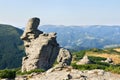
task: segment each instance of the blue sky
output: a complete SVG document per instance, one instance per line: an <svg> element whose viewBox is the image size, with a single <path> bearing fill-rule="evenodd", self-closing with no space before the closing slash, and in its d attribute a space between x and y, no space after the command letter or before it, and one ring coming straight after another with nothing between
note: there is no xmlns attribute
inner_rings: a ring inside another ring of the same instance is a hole
<svg viewBox="0 0 120 80"><path fill-rule="evenodd" d="M39 17L41 20L41 25L47 24L60 25L120 25L120 0L0 0L0 24L9 24L17 26L25 26L29 18L34 17Z"/></svg>

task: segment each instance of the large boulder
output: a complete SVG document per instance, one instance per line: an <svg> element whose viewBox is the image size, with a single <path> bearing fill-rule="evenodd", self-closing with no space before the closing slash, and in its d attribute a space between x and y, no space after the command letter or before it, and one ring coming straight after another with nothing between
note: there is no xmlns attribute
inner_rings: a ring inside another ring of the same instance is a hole
<svg viewBox="0 0 120 80"><path fill-rule="evenodd" d="M24 32L22 36L21 37L21 38L24 42L25 49L26 55L27 56L23 57L22 64L22 72L27 71L33 70L34 69L38 69L40 68L46 70L52 67L52 66L56 59L59 53L59 55L61 55L65 54L67 56L59 56L62 57L61 65L62 64L64 64L69 65L71 61L70 57L68 56L71 56L71 53L67 50L65 48L63 53L63 48L58 47L60 46L59 45L56 40L56 33L52 32L54 33L44 33L36 28L38 27L38 26L40 22L40 19L35 17L36 18L31 18L28 22L27 27L26 27ZM66 59L62 58L64 57L68 57ZM62 53L61 50L61 48L62 49Z"/></svg>
<svg viewBox="0 0 120 80"><path fill-rule="evenodd" d="M59 53L57 58L57 62L63 66L70 65L72 59L72 55L71 54L67 49L61 48L60 47Z"/></svg>

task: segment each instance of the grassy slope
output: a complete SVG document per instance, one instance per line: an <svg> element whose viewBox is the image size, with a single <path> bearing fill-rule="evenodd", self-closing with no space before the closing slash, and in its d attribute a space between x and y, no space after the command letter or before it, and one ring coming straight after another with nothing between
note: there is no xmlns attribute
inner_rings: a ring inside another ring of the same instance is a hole
<svg viewBox="0 0 120 80"><path fill-rule="evenodd" d="M24 54L23 47L23 43L20 39L20 37L23 32L23 31L10 25L6 25L0 24L0 69L10 68L14 68L22 66L21 65L21 60Z"/></svg>
<svg viewBox="0 0 120 80"><path fill-rule="evenodd" d="M108 49L101 50L97 50L91 49L93 50L86 51L86 55L91 56L101 57L108 58L112 58L113 62L116 64L120 64L120 51L117 50L120 50L120 48L110 48Z"/></svg>
<svg viewBox="0 0 120 80"><path fill-rule="evenodd" d="M106 71L109 71L113 73L116 73L120 74L120 52L118 51L120 48L112 48L101 50L103 49L99 49L93 48L95 49L86 50L78 52L73 53L73 60L71 66L72 64L73 68L81 70L85 70L98 69L102 69ZM84 55L88 55L88 57L92 63L90 64L81 65L77 65L76 62L78 62ZM109 57L113 59L113 60L116 65L103 62L100 61L102 60L107 60L105 59Z"/></svg>

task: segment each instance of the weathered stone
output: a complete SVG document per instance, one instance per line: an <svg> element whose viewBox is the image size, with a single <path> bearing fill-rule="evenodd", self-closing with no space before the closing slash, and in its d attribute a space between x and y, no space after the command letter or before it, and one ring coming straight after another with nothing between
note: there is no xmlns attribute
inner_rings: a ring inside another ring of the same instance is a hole
<svg viewBox="0 0 120 80"><path fill-rule="evenodd" d="M72 55L71 54L67 49L61 48L60 47L58 58L57 56L57 61L59 64L60 65L65 66L70 65L72 59Z"/></svg>
<svg viewBox="0 0 120 80"><path fill-rule="evenodd" d="M56 33L43 33L43 32L38 30L37 28L40 22L40 19L38 18L31 18L28 22L27 27L26 27L24 32L22 36L21 37L21 38L24 42L25 49L26 55L27 56L23 57L22 64L22 72L40 68L46 70L52 67L52 66L56 59L58 55L59 52L60 57L62 57L62 61L61 64L65 64L68 65L71 63L68 61L71 61L69 55L70 57L70 52L67 50L60 48L59 45L56 40ZM62 55L60 54L65 54L65 56L60 56ZM62 52L60 51L64 50L64 52Z"/></svg>
<svg viewBox="0 0 120 80"><path fill-rule="evenodd" d="M112 58L107 58L105 61L105 62L110 63L112 63L113 62Z"/></svg>
<svg viewBox="0 0 120 80"><path fill-rule="evenodd" d="M76 63L77 65L90 64L91 62L88 58L88 56L84 56L83 59L82 59Z"/></svg>
<svg viewBox="0 0 120 80"><path fill-rule="evenodd" d="M101 62L105 62L111 64L113 64L113 62L112 58L108 58L104 61L102 60Z"/></svg>
<svg viewBox="0 0 120 80"><path fill-rule="evenodd" d="M62 68L62 70L55 70L49 73L46 73L46 72L33 75L32 77L28 77L30 78L26 80L120 80L120 75L115 74L108 72L103 71L105 70L96 69L92 70L88 70L82 71L74 69L69 70L68 68ZM21 79L22 77L20 78L16 78L15 80L23 80L25 79ZM30 76L29 74L28 76Z"/></svg>
<svg viewBox="0 0 120 80"><path fill-rule="evenodd" d="M40 33L41 35L43 32L38 30L37 28L40 22L40 19L35 17L36 18L32 18L28 21L27 26L25 29L25 30L22 36L21 37L22 40L27 41L25 40L30 41L32 39L34 39L38 37Z"/></svg>

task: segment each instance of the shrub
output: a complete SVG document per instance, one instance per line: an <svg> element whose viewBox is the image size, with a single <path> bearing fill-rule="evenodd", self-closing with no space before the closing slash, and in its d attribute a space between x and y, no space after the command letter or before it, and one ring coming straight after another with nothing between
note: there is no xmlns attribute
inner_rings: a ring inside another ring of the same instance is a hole
<svg viewBox="0 0 120 80"><path fill-rule="evenodd" d="M52 66L53 67L58 64L60 63L57 62L57 58Z"/></svg>
<svg viewBox="0 0 120 80"><path fill-rule="evenodd" d="M103 61L107 59L102 57L89 56L88 57L92 63L105 66L110 66L110 64L105 62L101 62L103 59Z"/></svg>
<svg viewBox="0 0 120 80"><path fill-rule="evenodd" d="M6 69L4 70L0 70L0 78L5 78L14 79L16 76L16 72L13 70Z"/></svg>
<svg viewBox="0 0 120 80"><path fill-rule="evenodd" d="M114 73L120 74L120 64L118 65L110 65L109 63L109 65L106 63L101 63L103 62L95 64L90 64L80 65L76 65L76 63L72 63L71 65L74 69L83 70L87 70L98 69L102 69L106 71L108 71Z"/></svg>
<svg viewBox="0 0 120 80"><path fill-rule="evenodd" d="M20 71L20 70L16 72L18 76L19 75L23 75L27 74L36 73L44 72L46 70L40 69L34 69L34 70L23 72Z"/></svg>
<svg viewBox="0 0 120 80"><path fill-rule="evenodd" d="M104 60L106 60L106 58L101 57L89 56L87 57L91 60L90 61L96 62Z"/></svg>
<svg viewBox="0 0 120 80"><path fill-rule="evenodd" d="M111 73L116 73L120 74L120 65L112 65L108 67L107 66L105 70L108 71L113 72Z"/></svg>
<svg viewBox="0 0 120 80"><path fill-rule="evenodd" d="M73 53L73 56L75 56L75 60L77 61L81 59L82 59L85 54L86 51L85 50L81 50L81 51Z"/></svg>
<svg viewBox="0 0 120 80"><path fill-rule="evenodd" d="M105 69L106 67L106 66L95 64L89 64L81 65L77 65L74 63L73 62L72 66L74 69L85 70L100 69Z"/></svg>
<svg viewBox="0 0 120 80"><path fill-rule="evenodd" d="M95 48L91 48L93 49L89 49L89 51L98 52L103 51L101 49Z"/></svg>
<svg viewBox="0 0 120 80"><path fill-rule="evenodd" d="M109 67L111 64L104 62L95 62L95 64L101 65Z"/></svg>

